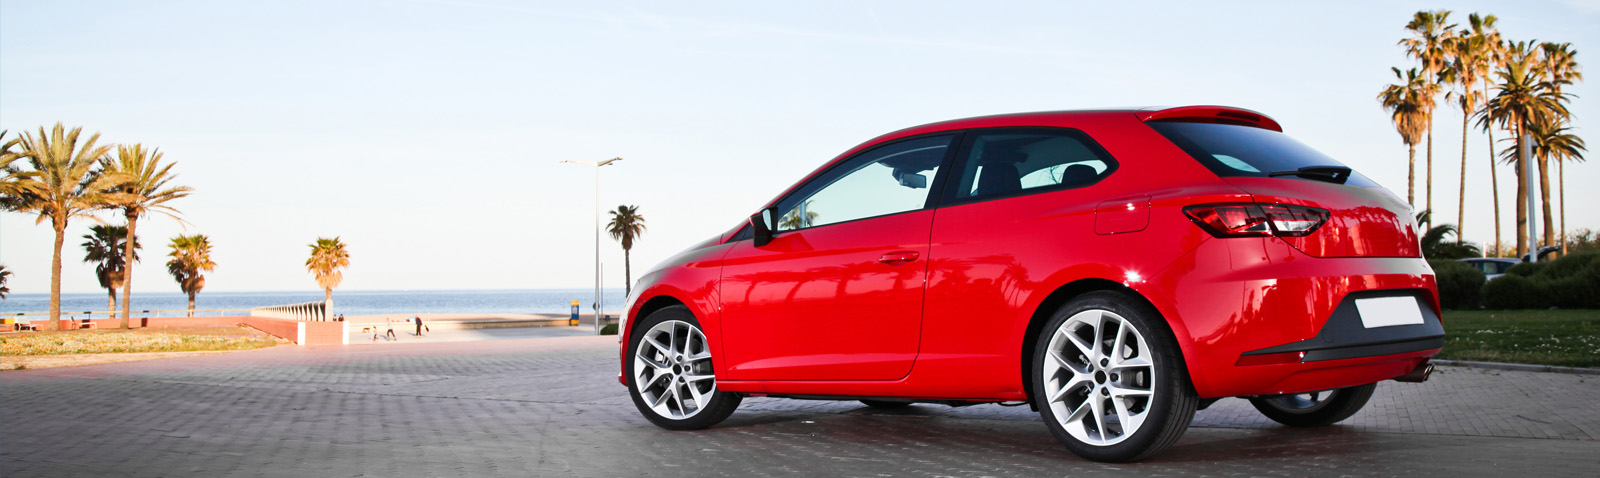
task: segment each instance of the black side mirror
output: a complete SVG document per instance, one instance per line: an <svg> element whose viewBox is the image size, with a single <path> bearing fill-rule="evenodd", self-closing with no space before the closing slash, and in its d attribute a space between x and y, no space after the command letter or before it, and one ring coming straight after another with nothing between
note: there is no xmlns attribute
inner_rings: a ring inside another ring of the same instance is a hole
<svg viewBox="0 0 1600 478"><path fill-rule="evenodd" d="M754 246L761 247L771 242L774 235L774 229L772 226L772 218L775 214L775 208L766 208L750 217L749 221L752 227Z"/></svg>

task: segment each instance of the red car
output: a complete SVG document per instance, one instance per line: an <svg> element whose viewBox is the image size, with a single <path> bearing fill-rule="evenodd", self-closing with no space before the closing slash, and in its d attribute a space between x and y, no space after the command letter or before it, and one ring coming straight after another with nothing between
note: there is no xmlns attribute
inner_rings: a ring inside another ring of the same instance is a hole
<svg viewBox="0 0 1600 478"><path fill-rule="evenodd" d="M1160 109L1049 112L980 117L918 126L881 136L846 152L791 187L738 227L682 252L638 279L620 330L622 382L645 417L665 429L699 429L728 418L744 396L859 400L872 407L899 407L914 403L1025 402L1039 411L1051 432L1069 451L1096 461L1130 461L1154 455L1181 437L1196 411L1223 397L1245 397L1270 419L1292 426L1321 426L1349 418L1367 402L1379 380L1424 381L1444 339L1434 275L1422 257L1409 206L1370 180L1282 133L1278 122L1259 113L1230 107L1196 106Z"/></svg>

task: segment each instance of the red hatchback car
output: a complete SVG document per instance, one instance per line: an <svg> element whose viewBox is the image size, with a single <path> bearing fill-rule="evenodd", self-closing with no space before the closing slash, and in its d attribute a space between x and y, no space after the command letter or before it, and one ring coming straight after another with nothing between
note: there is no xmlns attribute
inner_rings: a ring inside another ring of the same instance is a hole
<svg viewBox="0 0 1600 478"><path fill-rule="evenodd" d="M677 255L638 279L621 328L621 380L644 417L667 429L703 429L728 417L745 396L859 400L872 407L899 407L914 403L1025 402L1039 411L1051 432L1069 451L1096 461L1130 461L1154 455L1181 437L1196 411L1223 397L1245 397L1272 420L1293 426L1321 426L1349 418L1367 402L1379 380L1424 381L1443 339L1435 278L1422 256L1408 205L1346 166L1286 136L1275 121L1257 112L1227 107L1197 106L1161 109L1050 112L979 117L913 127L873 139L839 156L782 194L743 224Z"/></svg>

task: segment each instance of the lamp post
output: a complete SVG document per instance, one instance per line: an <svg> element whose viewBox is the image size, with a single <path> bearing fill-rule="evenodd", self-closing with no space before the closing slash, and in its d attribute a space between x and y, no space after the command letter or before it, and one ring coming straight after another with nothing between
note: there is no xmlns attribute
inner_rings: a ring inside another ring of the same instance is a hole
<svg viewBox="0 0 1600 478"><path fill-rule="evenodd" d="M594 279L595 291L595 299L592 306L594 310L594 325L597 332L600 328L601 316L600 304L601 292L601 270L600 254L601 222L599 192L599 168L623 160L619 156L611 159L596 162L584 161L563 160L560 162L593 166L595 170L595 275Z"/></svg>

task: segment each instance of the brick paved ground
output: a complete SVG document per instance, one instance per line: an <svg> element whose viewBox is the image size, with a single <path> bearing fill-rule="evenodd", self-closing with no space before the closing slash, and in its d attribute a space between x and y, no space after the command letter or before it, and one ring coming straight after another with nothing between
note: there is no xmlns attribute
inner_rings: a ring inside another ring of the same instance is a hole
<svg viewBox="0 0 1600 478"><path fill-rule="evenodd" d="M1456 475L1595 476L1600 467L1600 377L1444 368L1425 384L1383 383L1367 408L1343 425L1311 430L1286 429L1264 420L1244 401L1229 398L1198 414L1188 434L1169 452L1139 464L1109 465L1083 461L1058 446L1028 408L917 406L905 411L881 412L850 403L751 398L722 426L699 432L663 432L640 417L615 380L614 338L585 336L486 341L313 348L283 347L210 356L2 373L0 382L0 476L699 476L861 476Z"/></svg>

